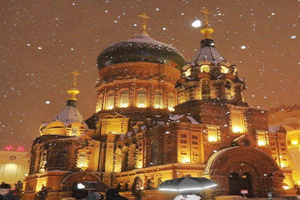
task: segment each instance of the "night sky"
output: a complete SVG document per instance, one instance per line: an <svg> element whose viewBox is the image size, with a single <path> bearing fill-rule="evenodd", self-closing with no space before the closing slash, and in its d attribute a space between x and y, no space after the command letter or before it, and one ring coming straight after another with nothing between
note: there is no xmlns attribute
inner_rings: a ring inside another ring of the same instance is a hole
<svg viewBox="0 0 300 200"><path fill-rule="evenodd" d="M212 35L218 50L229 63L237 65L239 77L246 79L247 89L245 93L245 99L252 108L267 109L284 105L299 103L300 96L299 87L299 36L299 1L295 0L158 0L79 0L58 0L54 1L46 0L2 0L0 8L1 21L0 26L0 133L1 137L0 149L12 144L15 150L18 146L24 146L28 152L33 139L39 135L39 127L42 122L49 122L62 110L68 97L66 90L70 88L72 83L72 76L70 72L76 69L82 74L78 77L78 87L81 92L77 96L78 100L77 107L85 119L91 116L95 111L96 98L95 87L98 78L96 64L97 57L103 49L113 43L134 37L141 30L141 20L139 14L146 13L150 18L147 22L147 32L153 38L176 47L185 57L188 62L199 48L199 43L202 37L199 28L194 28L190 25L197 19L203 21L204 17L201 11L204 7L212 13L209 17L210 23L215 31Z"/></svg>

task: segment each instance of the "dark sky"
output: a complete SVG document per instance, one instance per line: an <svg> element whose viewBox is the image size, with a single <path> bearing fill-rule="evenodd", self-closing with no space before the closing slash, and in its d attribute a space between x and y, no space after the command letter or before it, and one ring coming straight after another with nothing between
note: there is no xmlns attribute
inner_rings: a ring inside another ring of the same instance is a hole
<svg viewBox="0 0 300 200"><path fill-rule="evenodd" d="M0 150L7 145L24 146L28 151L33 139L39 135L38 129L41 123L51 121L63 108L68 97L66 90L70 88L72 81L71 71L77 70L82 73L78 78L78 87L81 92L78 96L78 108L86 119L95 112L96 97L94 87L97 80L98 72L96 65L97 57L103 49L113 43L133 37L140 32L141 20L138 15L144 13L151 17L147 23L147 32L152 38L172 45L182 52L188 62L195 54L202 36L199 28L192 28L191 23L197 19L204 20L202 9L206 8L213 14L209 16L211 24L215 31L212 36L215 41L217 49L228 62L237 65L239 76L246 79L247 90L244 97L251 107L265 109L276 107L282 104L288 105L299 102L300 97L299 86L300 63L299 56L299 2L295 0L144 0L79 0L58 0L54 1L46 0L2 0L0 8L1 21L0 26L0 133L1 137Z"/></svg>

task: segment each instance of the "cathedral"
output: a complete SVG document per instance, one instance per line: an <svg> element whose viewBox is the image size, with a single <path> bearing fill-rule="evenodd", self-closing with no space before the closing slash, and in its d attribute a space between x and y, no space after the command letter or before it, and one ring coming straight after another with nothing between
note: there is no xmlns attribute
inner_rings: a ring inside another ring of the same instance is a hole
<svg viewBox="0 0 300 200"><path fill-rule="evenodd" d="M89 192L94 191L104 192L109 188L116 188L129 199L141 198L146 199L173 199L177 194L158 190L159 184L166 180L187 176L208 178L217 183L218 187L208 190L209 197L224 195L241 195L242 190L247 197L265 197L275 195L295 194L292 172L287 152L286 133L280 129L268 130L268 111L250 108L243 98L246 83L238 75L237 67L231 64L219 53L211 35L215 30L209 25L206 12L205 24L201 30L203 37L198 51L190 61L186 62L183 56L176 48L151 38L146 31L146 15L141 15L143 23L141 32L133 38L112 44L101 52L97 60L99 80L96 86L96 113L85 121L76 107L78 90L77 85L77 71L73 72L74 78L72 87L67 91L70 96L63 110L50 123L43 123L40 127L40 136L33 141L31 155L29 174L25 179L25 189L24 200L40 199L54 200L70 197L80 199Z"/></svg>

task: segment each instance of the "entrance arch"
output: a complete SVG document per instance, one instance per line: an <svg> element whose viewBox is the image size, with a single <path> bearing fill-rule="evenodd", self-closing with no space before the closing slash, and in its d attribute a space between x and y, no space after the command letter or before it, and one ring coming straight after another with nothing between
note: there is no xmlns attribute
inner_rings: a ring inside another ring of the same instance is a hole
<svg viewBox="0 0 300 200"><path fill-rule="evenodd" d="M231 194L240 195L242 189L248 190L248 197L267 197L268 192L282 191L282 184L284 176L280 168L273 159L273 158L263 151L251 146L235 146L220 150L211 156L208 160L204 171L204 175L209 177L212 180L218 183L218 187L219 191L222 191L222 195L227 195Z"/></svg>
<svg viewBox="0 0 300 200"><path fill-rule="evenodd" d="M100 176L102 175L99 173L95 173L83 171L81 172L76 172L71 174L67 176L61 181L60 186L63 190L67 190L71 189L72 191L72 197L74 197L77 199L81 199L87 197L88 193L92 191L103 192L104 192L110 188L107 185L102 182Z"/></svg>

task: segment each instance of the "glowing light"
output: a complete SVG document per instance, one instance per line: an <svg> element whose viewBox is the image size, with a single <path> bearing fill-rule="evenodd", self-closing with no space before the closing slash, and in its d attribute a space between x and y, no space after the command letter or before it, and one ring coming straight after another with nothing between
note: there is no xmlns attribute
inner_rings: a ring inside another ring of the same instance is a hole
<svg viewBox="0 0 300 200"><path fill-rule="evenodd" d="M45 101L45 104L50 104L50 101Z"/></svg>
<svg viewBox="0 0 300 200"><path fill-rule="evenodd" d="M291 143L294 145L298 145L298 140L293 140Z"/></svg>
<svg viewBox="0 0 300 200"><path fill-rule="evenodd" d="M122 108L124 108L128 107L128 103L123 103L119 106Z"/></svg>
<svg viewBox="0 0 300 200"><path fill-rule="evenodd" d="M241 49L246 49L246 46L243 45L242 47L241 45Z"/></svg>
<svg viewBox="0 0 300 200"><path fill-rule="evenodd" d="M169 107L168 110L170 111L174 111L174 108L173 107Z"/></svg>
<svg viewBox="0 0 300 200"><path fill-rule="evenodd" d="M108 106L108 110L112 110L114 107L115 106L112 105Z"/></svg>
<svg viewBox="0 0 300 200"><path fill-rule="evenodd" d="M258 142L258 146L266 146L266 141L263 140L259 140Z"/></svg>
<svg viewBox="0 0 300 200"><path fill-rule="evenodd" d="M290 188L288 184L285 183L284 182L282 187L286 190Z"/></svg>
<svg viewBox="0 0 300 200"><path fill-rule="evenodd" d="M78 183L77 186L78 189L84 189L85 187L82 183Z"/></svg>
<svg viewBox="0 0 300 200"><path fill-rule="evenodd" d="M229 69L227 67L223 66L221 66L221 73L228 73L229 71Z"/></svg>
<svg viewBox="0 0 300 200"><path fill-rule="evenodd" d="M185 163L190 163L190 159L188 158L182 158L182 161L180 162Z"/></svg>
<svg viewBox="0 0 300 200"><path fill-rule="evenodd" d="M141 103L136 106L140 108L145 108L146 106L146 104Z"/></svg>
<svg viewBox="0 0 300 200"><path fill-rule="evenodd" d="M234 133L241 133L242 132L242 128L238 127L233 127L232 130Z"/></svg>
<svg viewBox="0 0 300 200"><path fill-rule="evenodd" d="M208 139L209 142L216 142L217 141L217 137L215 136L209 136Z"/></svg>
<svg viewBox="0 0 300 200"><path fill-rule="evenodd" d="M202 23L201 22L201 21L197 19L198 20L195 20L192 24L192 26L196 28L200 27Z"/></svg>

